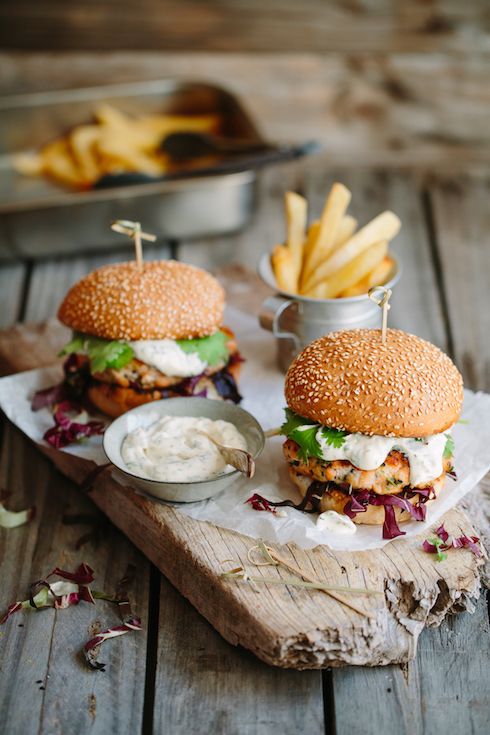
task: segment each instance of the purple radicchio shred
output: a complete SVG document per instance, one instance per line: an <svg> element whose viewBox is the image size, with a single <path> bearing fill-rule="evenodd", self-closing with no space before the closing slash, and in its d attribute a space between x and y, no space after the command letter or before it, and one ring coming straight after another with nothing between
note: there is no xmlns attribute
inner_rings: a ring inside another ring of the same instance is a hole
<svg viewBox="0 0 490 735"><path fill-rule="evenodd" d="M420 494L416 491L409 491L407 497L391 494L379 495L369 490L363 490L353 491L343 510L350 518L354 518L357 513L365 511L368 505L383 506L385 517L383 527L383 539L393 539L406 533L399 528L395 514L395 507L399 507L403 511L409 512L413 519L417 521L424 521L426 513L425 503L430 495L430 491L427 487L423 496L415 504L409 503L409 498ZM358 506L362 506L362 510L358 510Z"/></svg>
<svg viewBox="0 0 490 735"><path fill-rule="evenodd" d="M58 384L42 390L37 391L34 395L31 402L31 407L33 411L37 411L43 408L50 408L66 400L79 401L82 399L87 386L90 381L90 373L87 364L80 364L75 354L71 354L65 361L63 365L64 377L63 381Z"/></svg>
<svg viewBox="0 0 490 735"><path fill-rule="evenodd" d="M99 647L104 641L133 631L138 631L142 629L141 624L141 619L137 616L129 618L125 623L102 631L85 643L84 648L84 652L86 660L90 667L96 670L105 671L106 664L98 661L93 654L95 649Z"/></svg>
<svg viewBox="0 0 490 735"><path fill-rule="evenodd" d="M291 500L287 499L283 501L273 502L256 493L244 503L250 504L255 511L267 510L274 512L273 508L280 507L291 507L304 512L309 513L319 512L319 504L326 484L314 480L310 485L305 495L300 503L296 504ZM307 509L306 505L311 505L311 509Z"/></svg>
<svg viewBox="0 0 490 735"><path fill-rule="evenodd" d="M422 546L427 553L436 554L451 549L468 548L476 557L481 557L482 553L479 544L480 539L476 536L469 537L464 534L458 537L450 538L449 534L443 524L435 530L435 539L425 539ZM441 543L433 543L438 539Z"/></svg>
<svg viewBox="0 0 490 735"><path fill-rule="evenodd" d="M101 671L105 671L106 664L98 661L97 657L100 645L106 640L110 638L119 636L132 631L142 630L141 619L133 614L128 596L128 591L135 578L136 573L136 569L133 564L128 564L125 574L121 580L117 583L115 599L110 600L118 605L119 613L122 621L121 625L112 627L99 633L84 644L84 654L87 662L91 668ZM109 599L106 595L105 599Z"/></svg>
<svg viewBox="0 0 490 735"><path fill-rule="evenodd" d="M55 425L46 431L43 438L52 446L56 448L62 448L82 439L101 434L105 431L105 425L102 421L91 420L87 422L81 422L73 420L80 414L81 407L73 402L67 400L57 405L54 414L54 419Z"/></svg>

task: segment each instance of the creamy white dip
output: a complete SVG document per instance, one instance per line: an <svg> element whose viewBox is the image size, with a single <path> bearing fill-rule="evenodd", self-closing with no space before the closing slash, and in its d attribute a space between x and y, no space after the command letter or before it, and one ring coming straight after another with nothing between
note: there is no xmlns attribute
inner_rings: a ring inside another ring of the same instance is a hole
<svg viewBox="0 0 490 735"><path fill-rule="evenodd" d="M160 371L166 375L174 377L191 377L201 374L208 366L206 362L202 361L197 353L187 353L178 345L176 341L169 339L161 340L147 340L133 341L129 343L133 350L136 358Z"/></svg>
<svg viewBox="0 0 490 735"><path fill-rule="evenodd" d="M316 526L322 531L326 531L327 533L343 535L352 535L356 533L357 527L347 515L340 514L333 510L329 510L322 513L318 516Z"/></svg>
<svg viewBox="0 0 490 735"><path fill-rule="evenodd" d="M165 416L149 426L137 428L129 433L124 440L121 451L122 457L129 471L139 476L151 479L170 482L189 482L209 479L233 469L223 459L214 443L200 432L204 432L224 446L247 450L246 440L233 424L226 421L192 417Z"/></svg>
<svg viewBox="0 0 490 735"><path fill-rule="evenodd" d="M329 445L320 428L316 434L316 438L320 446L323 459L328 461L341 460L347 460L360 470L374 470L382 465L392 450L400 450L407 458L410 465L410 485L415 486L430 482L443 473L443 455L449 431L420 439L377 436L369 436L358 433L353 433L346 436L341 447L336 447ZM311 425L303 427L311 429Z"/></svg>

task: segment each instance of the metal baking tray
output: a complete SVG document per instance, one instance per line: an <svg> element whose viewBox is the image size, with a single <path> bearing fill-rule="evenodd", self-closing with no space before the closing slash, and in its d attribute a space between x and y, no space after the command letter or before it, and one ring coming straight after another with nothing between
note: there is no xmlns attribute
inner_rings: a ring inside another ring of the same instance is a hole
<svg viewBox="0 0 490 735"><path fill-rule="evenodd" d="M10 96L0 99L0 260L24 257L34 258L121 246L121 237L111 232L109 224L114 218L141 221L145 230L155 233L159 239L178 240L221 235L243 228L249 220L254 206L256 177L254 171L247 171L139 184L95 191L71 192L42 178L27 177L17 173L12 167L12 154L35 148L61 135L74 126L92 120L94 106L104 101L132 114L170 113L177 114L218 114L222 121L223 134L259 143L263 138L237 99L225 89L206 83L168 80Z"/></svg>

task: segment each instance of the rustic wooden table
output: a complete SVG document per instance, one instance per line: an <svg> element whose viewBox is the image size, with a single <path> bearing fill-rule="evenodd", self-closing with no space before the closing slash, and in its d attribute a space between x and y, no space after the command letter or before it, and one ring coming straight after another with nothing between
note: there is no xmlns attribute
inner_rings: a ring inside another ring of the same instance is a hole
<svg viewBox="0 0 490 735"><path fill-rule="evenodd" d="M488 14L483 0L463 4L342 2L270 3L169 3L165 12L152 0L137 7L128 0L118 4L117 28L107 32L112 3L88 3L85 10L56 0L39 9L37 2L6 2L0 14L0 33L3 49L82 49L77 53L0 53L0 92L11 93L172 76L206 78L226 85L239 94L270 139L319 139L327 146L325 158L270 170L261 176L257 213L249 229L232 237L203 242L162 244L146 254L183 259L212 270L234 261L254 269L259 254L283 237L282 196L287 186L307 194L316 214L333 179L344 181L353 191L354 214L362 221L389 207L399 214L404 225L395 245L405 268L390 316L392 323L431 340L453 355L469 388L490 391L490 258L488 82ZM89 605L19 617L0 630L0 706L2 728L11 735L66 733L216 733L246 735L299 732L362 735L484 732L489 719L490 687L487 673L490 633L484 594L473 615L462 614L421 635L416 660L403 666L300 672L274 669L226 643L119 531L17 431L3 421L0 484L9 490L16 509L35 502L38 517L24 528L0 533L0 600L2 608L54 565L71 566L83 559L96 569L101 588L112 589L130 561L136 566L135 607L143 622L143 631L106 646L106 673L88 671L78 653L95 616ZM0 267L0 326L52 317L68 286L95 266L131 255L125 251L5 264ZM483 530L488 514L488 478L470 503L472 520ZM93 526L66 524L66 515L88 514L99 530L98 537L76 551L76 541ZM161 53L166 49L209 49L203 53Z"/></svg>

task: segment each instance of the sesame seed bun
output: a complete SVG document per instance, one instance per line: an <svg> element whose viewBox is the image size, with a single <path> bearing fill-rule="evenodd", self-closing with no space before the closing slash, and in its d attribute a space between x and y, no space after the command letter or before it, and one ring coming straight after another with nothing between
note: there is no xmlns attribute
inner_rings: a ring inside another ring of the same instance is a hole
<svg viewBox="0 0 490 735"><path fill-rule="evenodd" d="M344 508L350 496L346 493L334 488L330 488L323 493L319 506L319 512L324 512L330 510L343 514ZM383 525L385 518L384 506L377 506L368 504L364 512L356 514L354 518L352 519L354 523L362 525ZM291 479L298 489L302 497L305 496L313 479L295 471L293 467L289 466L288 469ZM445 484L445 473L431 483L434 493L434 498L425 502L426 506L434 500ZM396 506L393 506L396 522L400 523L411 520L409 513ZM419 496L415 496L407 499L412 505L416 504Z"/></svg>
<svg viewBox="0 0 490 735"><path fill-rule="evenodd" d="M287 404L295 413L324 425L354 433L407 437L423 437L444 431L455 423L460 415L463 397L463 384L461 375L449 357L431 343L400 330L388 329L386 343L382 342L380 330L348 330L330 334L314 341L294 360L286 375L285 392Z"/></svg>
<svg viewBox="0 0 490 735"><path fill-rule="evenodd" d="M61 322L75 331L107 339L128 340L188 339L210 335L221 325L224 306L224 290L216 279L205 271L191 265L170 260L144 262L142 271L135 261L108 265L90 273L75 284L68 292L58 311L58 317Z"/></svg>

